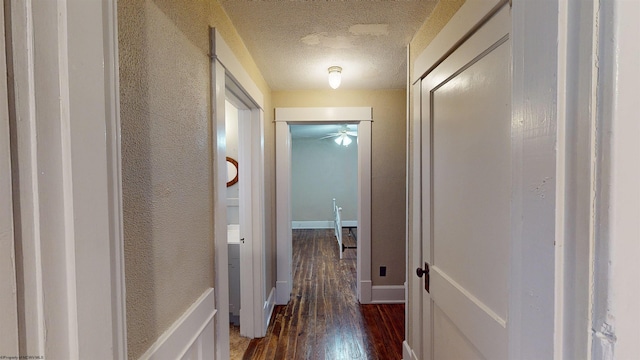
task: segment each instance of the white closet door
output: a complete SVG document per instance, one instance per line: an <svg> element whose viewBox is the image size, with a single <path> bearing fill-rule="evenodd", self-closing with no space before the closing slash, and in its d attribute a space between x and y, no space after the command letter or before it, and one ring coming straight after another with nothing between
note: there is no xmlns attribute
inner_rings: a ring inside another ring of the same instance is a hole
<svg viewBox="0 0 640 360"><path fill-rule="evenodd" d="M426 357L436 359L507 359L508 344L509 254L511 215L511 42L509 36L511 25L510 9L507 4L422 80L423 178L423 257L429 269L429 290L423 290L424 338Z"/></svg>

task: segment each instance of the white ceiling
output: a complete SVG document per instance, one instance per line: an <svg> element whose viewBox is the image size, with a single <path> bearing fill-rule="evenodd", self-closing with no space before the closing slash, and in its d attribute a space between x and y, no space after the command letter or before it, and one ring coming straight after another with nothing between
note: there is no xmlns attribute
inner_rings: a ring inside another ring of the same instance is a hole
<svg viewBox="0 0 640 360"><path fill-rule="evenodd" d="M433 9L437 0L279 0L221 0L222 5L245 43L270 87L275 90L329 89L327 77L329 67L335 65L343 67L341 89L402 89L406 87L406 46Z"/></svg>

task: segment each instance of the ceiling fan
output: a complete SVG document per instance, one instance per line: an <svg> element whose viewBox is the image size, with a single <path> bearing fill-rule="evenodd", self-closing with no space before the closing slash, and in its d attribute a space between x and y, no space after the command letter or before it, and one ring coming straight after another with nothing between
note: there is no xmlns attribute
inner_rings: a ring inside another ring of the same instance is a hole
<svg viewBox="0 0 640 360"><path fill-rule="evenodd" d="M336 132L326 135L320 139L332 138L336 138L333 140L339 145L347 146L352 143L352 139L349 137L357 137L357 131L353 131L348 128L345 124L341 129Z"/></svg>

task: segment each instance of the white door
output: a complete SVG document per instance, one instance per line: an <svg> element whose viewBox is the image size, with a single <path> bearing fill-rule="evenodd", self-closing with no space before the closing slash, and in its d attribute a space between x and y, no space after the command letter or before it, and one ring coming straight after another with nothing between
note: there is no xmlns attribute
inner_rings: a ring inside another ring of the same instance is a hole
<svg viewBox="0 0 640 360"><path fill-rule="evenodd" d="M423 258L429 271L423 278L428 289L423 290L423 356L427 359L506 359L508 350L507 315L509 296L509 252L511 233L511 43L510 39L511 19L509 6L505 5L422 80L422 179L423 199L422 238Z"/></svg>
<svg viewBox="0 0 640 360"><path fill-rule="evenodd" d="M250 116L250 111L245 109L239 109L238 114L238 129L239 151L238 156L239 170L238 174L239 194L239 219L240 241L240 332L242 336L254 338L254 317L259 315L254 313L253 273L252 246L254 241L253 237L251 209L252 209L252 194L251 137L252 125Z"/></svg>

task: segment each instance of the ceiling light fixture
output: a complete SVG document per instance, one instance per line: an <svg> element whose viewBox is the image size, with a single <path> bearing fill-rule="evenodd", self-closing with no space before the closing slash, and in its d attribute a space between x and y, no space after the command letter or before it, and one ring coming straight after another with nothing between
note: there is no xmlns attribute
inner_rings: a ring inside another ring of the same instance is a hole
<svg viewBox="0 0 640 360"><path fill-rule="evenodd" d="M332 66L328 68L329 78L329 84L332 89L336 89L340 86L341 80L341 74L342 68L338 66Z"/></svg>

